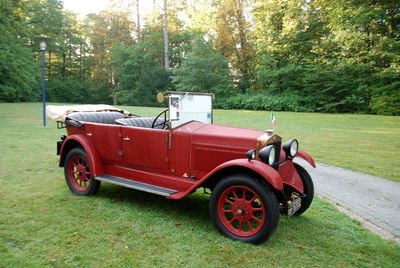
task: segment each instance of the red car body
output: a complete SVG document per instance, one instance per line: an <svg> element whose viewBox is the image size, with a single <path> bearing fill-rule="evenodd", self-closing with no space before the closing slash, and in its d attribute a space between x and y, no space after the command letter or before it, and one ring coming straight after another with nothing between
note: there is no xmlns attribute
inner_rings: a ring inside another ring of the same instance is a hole
<svg viewBox="0 0 400 268"><path fill-rule="evenodd" d="M258 174L277 190L282 191L285 184L291 186L303 194L303 185L299 175L294 167L292 160L287 160L284 165L279 165L279 172L259 160L247 161L246 152L251 148L255 148L257 144L257 139L265 135L265 132L254 130L206 124L198 122L190 122L173 130L171 134L171 140L175 143L171 150L168 150L168 130L140 128L134 128L127 126L106 125L87 122L83 124L85 128L81 129L68 125L67 130L68 136L62 144L60 160L60 166L64 166L65 154L77 144L81 145L88 154L93 176L97 177L106 174L142 182L175 190L177 192L166 197L173 199L180 199L198 188L212 176L229 168L243 168ZM299 149L298 154L315 168L315 163L311 156ZM280 159L285 159L285 152L281 148ZM272 137L277 137L273 134L268 134Z"/></svg>
<svg viewBox="0 0 400 268"><path fill-rule="evenodd" d="M301 200L303 207L289 214L302 214L312 202L313 190L312 182L305 170L293 163L293 157L287 156L287 152L281 146L281 138L272 132L268 132L189 121L173 129L160 129L84 121L71 118L66 121L67 135L58 143L59 165L65 167L65 174L68 185L73 192L83 195L96 194L100 181L105 181L123 186L166 196L170 199L181 199L201 187L207 188L214 192L215 187L220 193L213 202L215 208L210 207L210 214L219 231L231 238L252 243L262 243L275 231L277 220L276 212L287 212L291 204L297 199ZM259 150L271 144L276 150L274 165L268 165L260 159ZM315 167L314 159L305 152L298 150L296 155L305 159L311 166ZM269 202L263 195L271 195L273 216L267 211ZM268 219L272 218L267 231L262 231ZM255 157L245 155L252 149ZM90 183L98 185L95 190ZM129 116L122 115L129 120ZM245 217L250 212L251 216ZM230 209L224 209L228 205Z"/></svg>

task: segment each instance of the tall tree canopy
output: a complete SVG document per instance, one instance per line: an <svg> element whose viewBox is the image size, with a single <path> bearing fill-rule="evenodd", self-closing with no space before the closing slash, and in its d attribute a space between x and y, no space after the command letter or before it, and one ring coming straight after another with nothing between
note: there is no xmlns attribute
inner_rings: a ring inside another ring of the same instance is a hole
<svg viewBox="0 0 400 268"><path fill-rule="evenodd" d="M230 86L228 65L226 60L219 52L215 51L211 42L204 41L203 39L198 39L194 41L192 50L187 55L180 67L175 69L174 72L173 80L176 84L177 89L181 91L207 92L214 93L221 97L231 90ZM203 67L207 65L207 69Z"/></svg>
<svg viewBox="0 0 400 268"><path fill-rule="evenodd" d="M250 37L252 33L250 30L250 23L246 20L245 13L245 8L248 7L246 0L219 0L214 3L217 7L216 22L215 26L216 38L215 45L230 63L231 64L232 76L233 80L235 81L240 92L244 92L244 90L250 87L252 71L251 67L254 53Z"/></svg>
<svg viewBox="0 0 400 268"><path fill-rule="evenodd" d="M39 94L39 84L38 82L39 66L36 62L32 61L33 55L32 49L27 45L34 40L28 38L32 35L31 29L25 27L26 21L26 17L28 14L28 7L26 1L6 0L1 0L0 3L0 89L0 100L9 101L30 101L36 99Z"/></svg>
<svg viewBox="0 0 400 268"><path fill-rule="evenodd" d="M166 58L163 40L164 0L152 0L153 11L147 13L140 10L139 1L125 0L109 0L109 8L94 14L89 14L82 19L70 11L64 10L62 0L0 0L0 101L31 101L40 99L40 53L35 37L44 35L51 38L46 51L46 80L48 100L66 102L90 102L141 105L157 105L154 96L157 92L171 90L207 91L216 93L219 99L217 103L222 108L272 109L304 111L339 112L356 112L400 115L400 2L392 0L341 1L321 0L185 0L167 1L168 29L168 57ZM168 58L169 69L162 68Z"/></svg>

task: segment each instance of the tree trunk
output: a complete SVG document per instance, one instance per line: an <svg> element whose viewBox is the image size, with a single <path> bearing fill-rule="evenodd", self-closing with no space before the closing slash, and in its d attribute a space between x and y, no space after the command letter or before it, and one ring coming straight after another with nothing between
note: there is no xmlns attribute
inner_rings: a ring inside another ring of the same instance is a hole
<svg viewBox="0 0 400 268"><path fill-rule="evenodd" d="M116 93L116 89L114 81L114 74L112 71L111 75L112 75L111 81L113 93L113 105L117 105Z"/></svg>
<svg viewBox="0 0 400 268"><path fill-rule="evenodd" d="M62 64L62 80L65 80L66 62L66 55L65 51L63 51L62 58L63 59Z"/></svg>
<svg viewBox="0 0 400 268"><path fill-rule="evenodd" d="M136 1L137 13L137 43L139 46L141 42L140 33L141 28L140 27L140 20L139 5L139 0Z"/></svg>
<svg viewBox="0 0 400 268"><path fill-rule="evenodd" d="M168 49L168 37L167 20L167 0L164 0L164 61L166 70L169 70L169 66Z"/></svg>
<svg viewBox="0 0 400 268"><path fill-rule="evenodd" d="M81 81L83 79L82 70L82 55L83 51L82 53L83 48L82 43L80 43L80 47L79 62L79 77Z"/></svg>
<svg viewBox="0 0 400 268"><path fill-rule="evenodd" d="M156 11L154 10L156 9L155 6L155 0L153 0L153 12L152 10L153 14L153 23L155 23L155 17L157 16L154 15Z"/></svg>

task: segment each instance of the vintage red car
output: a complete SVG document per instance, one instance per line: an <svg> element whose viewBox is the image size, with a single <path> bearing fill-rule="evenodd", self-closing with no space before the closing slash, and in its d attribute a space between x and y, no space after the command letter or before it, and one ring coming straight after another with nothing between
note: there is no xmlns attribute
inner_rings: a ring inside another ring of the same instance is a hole
<svg viewBox="0 0 400 268"><path fill-rule="evenodd" d="M264 242L272 235L278 224L280 212L292 215L300 215L308 209L313 199L314 191L312 179L304 168L292 161L294 157L299 156L315 167L314 159L306 153L298 149L298 140L292 139L281 146L282 139L272 131L261 131L212 124L212 94L168 92L168 108L153 118L143 118L111 106L48 106L48 112L51 118L67 129L68 136L62 136L57 145L57 154L60 155L59 166L64 167L66 183L71 191L79 195L93 195L97 193L102 181L164 196L169 199L181 199L202 187L210 190L209 213L214 224L220 233L232 239L255 244Z"/></svg>

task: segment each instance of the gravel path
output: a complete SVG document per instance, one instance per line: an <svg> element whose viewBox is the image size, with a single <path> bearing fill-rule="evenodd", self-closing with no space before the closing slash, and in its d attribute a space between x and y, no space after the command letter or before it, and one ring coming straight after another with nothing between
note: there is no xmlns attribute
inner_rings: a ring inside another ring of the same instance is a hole
<svg viewBox="0 0 400 268"><path fill-rule="evenodd" d="M315 193L319 196L343 207L342 211L359 220L369 229L387 239L393 240L400 244L400 183L361 173L316 162L317 168L313 168L302 159L296 159L297 162L303 166L310 174L313 180L315 189Z"/></svg>

